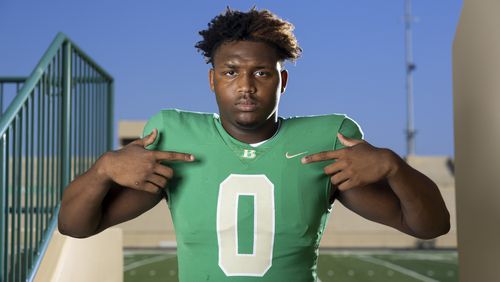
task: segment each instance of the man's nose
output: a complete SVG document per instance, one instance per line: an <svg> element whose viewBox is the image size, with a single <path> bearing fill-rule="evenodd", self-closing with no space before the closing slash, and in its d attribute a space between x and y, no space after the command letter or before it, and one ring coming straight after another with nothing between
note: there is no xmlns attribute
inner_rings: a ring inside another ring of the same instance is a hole
<svg viewBox="0 0 500 282"><path fill-rule="evenodd" d="M251 74L242 73L238 78L238 92L243 93L253 93L256 91L255 82L253 75Z"/></svg>

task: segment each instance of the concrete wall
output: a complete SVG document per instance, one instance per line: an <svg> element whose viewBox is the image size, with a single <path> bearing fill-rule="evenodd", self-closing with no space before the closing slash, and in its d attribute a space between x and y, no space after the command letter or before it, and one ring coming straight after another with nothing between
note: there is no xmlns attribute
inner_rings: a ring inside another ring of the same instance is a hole
<svg viewBox="0 0 500 282"><path fill-rule="evenodd" d="M458 216L458 232L460 281L499 281L498 271L500 267L500 171L500 156L499 152L500 134L500 0L464 0L462 12L457 29L453 45L453 72L454 116L456 171L456 188Z"/></svg>
<svg viewBox="0 0 500 282"><path fill-rule="evenodd" d="M119 282L123 281L123 262L122 239L122 231L118 228L111 228L99 234L90 238L84 239L78 239L72 238L62 235L56 230L53 234L46 253L38 270L35 277L35 282L86 282L91 281L114 282Z"/></svg>

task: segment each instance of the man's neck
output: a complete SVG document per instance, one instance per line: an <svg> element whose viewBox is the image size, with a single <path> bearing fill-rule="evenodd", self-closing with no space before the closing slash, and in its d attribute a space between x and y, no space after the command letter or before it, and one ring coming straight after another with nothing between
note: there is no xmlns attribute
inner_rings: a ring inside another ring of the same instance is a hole
<svg viewBox="0 0 500 282"><path fill-rule="evenodd" d="M279 127L279 123L277 118L272 118L267 121L262 125L258 127L254 128L247 128L240 126L235 126L231 124L225 123L224 120L221 120L222 125L228 134L230 134L234 138L244 143L251 144L260 142L266 140L270 138L275 134Z"/></svg>

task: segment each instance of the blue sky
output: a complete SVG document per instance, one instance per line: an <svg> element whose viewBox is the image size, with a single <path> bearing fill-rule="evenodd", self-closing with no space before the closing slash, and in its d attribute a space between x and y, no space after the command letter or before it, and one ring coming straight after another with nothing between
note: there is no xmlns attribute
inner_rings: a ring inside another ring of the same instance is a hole
<svg viewBox="0 0 500 282"><path fill-rule="evenodd" d="M290 116L335 113L347 113L362 126L367 141L379 147L387 147L404 156L406 150L405 136L406 118L404 32L403 17L405 0L267 1L119 1L115 0L101 1L90 0L84 1L1 1L0 2L0 76L28 76L57 33L61 31L67 35L115 78L115 121L124 120L146 119L162 108L175 108L216 113L217 108L208 84L208 66L193 46L200 38L198 31L205 28L210 20L228 6L246 11L253 6L269 9L296 25L295 33L304 52L296 64L287 64L290 75L287 91L281 101L280 116ZM413 13L417 20L413 27L413 52L417 69L414 75L416 144L416 153L420 155L453 155L453 127L451 46L463 1L442 1L422 0L413 2Z"/></svg>

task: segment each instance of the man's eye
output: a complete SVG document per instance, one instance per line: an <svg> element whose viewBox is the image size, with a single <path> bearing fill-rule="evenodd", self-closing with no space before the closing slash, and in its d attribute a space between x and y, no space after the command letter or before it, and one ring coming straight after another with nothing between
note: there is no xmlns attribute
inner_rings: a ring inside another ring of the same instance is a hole
<svg viewBox="0 0 500 282"><path fill-rule="evenodd" d="M236 72L234 71L228 71L224 72L224 75L227 76L231 77L236 75Z"/></svg>
<svg viewBox="0 0 500 282"><path fill-rule="evenodd" d="M269 74L268 72L262 71L258 71L254 74L259 77L268 76Z"/></svg>

